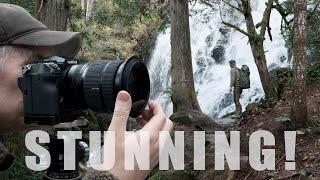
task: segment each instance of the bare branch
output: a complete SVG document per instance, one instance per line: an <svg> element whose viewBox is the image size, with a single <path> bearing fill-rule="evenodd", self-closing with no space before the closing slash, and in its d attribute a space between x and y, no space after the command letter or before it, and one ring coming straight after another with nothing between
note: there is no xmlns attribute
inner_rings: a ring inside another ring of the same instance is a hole
<svg viewBox="0 0 320 180"><path fill-rule="evenodd" d="M239 27L233 24L226 22L222 20L222 23L227 26L232 28L249 37L253 37L253 35L252 35L247 32L243 30Z"/></svg>
<svg viewBox="0 0 320 180"><path fill-rule="evenodd" d="M260 36L263 37L265 36L266 29L269 28L270 28L269 25L270 17L273 4L273 0L268 0L266 9L265 10L263 14L263 18L261 22Z"/></svg>
<svg viewBox="0 0 320 180"><path fill-rule="evenodd" d="M280 5L278 0L274 0L275 4L275 5L272 6L272 8L277 10L282 17L282 19L285 23L286 27L287 26L289 25L289 21L287 19L288 14L289 16L288 12L286 12L284 8Z"/></svg>
<svg viewBox="0 0 320 180"><path fill-rule="evenodd" d="M270 41L272 41L273 40L270 26L268 24L268 29L267 30L269 37Z"/></svg>
<svg viewBox="0 0 320 180"><path fill-rule="evenodd" d="M220 0L200 0L200 2L214 9L214 5L218 5Z"/></svg>
<svg viewBox="0 0 320 180"><path fill-rule="evenodd" d="M310 19L315 13L318 8L318 7L320 3L320 1L314 3L316 3L316 4L313 9L311 13L309 14L307 18Z"/></svg>
<svg viewBox="0 0 320 180"><path fill-rule="evenodd" d="M230 3L225 0L221 0L221 1L231 7L231 8L235 9L240 12L244 14L244 12L241 8L234 5Z"/></svg>

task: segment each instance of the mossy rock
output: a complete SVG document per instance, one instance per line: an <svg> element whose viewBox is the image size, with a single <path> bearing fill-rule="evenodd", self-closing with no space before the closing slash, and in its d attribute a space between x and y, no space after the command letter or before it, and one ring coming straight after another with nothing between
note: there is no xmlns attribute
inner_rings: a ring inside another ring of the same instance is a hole
<svg viewBox="0 0 320 180"><path fill-rule="evenodd" d="M253 111L253 110L258 108L261 107L261 103L259 102L253 102L249 104L246 106L246 111L249 112Z"/></svg>
<svg viewBox="0 0 320 180"><path fill-rule="evenodd" d="M195 178L195 176L191 174L193 173L189 173L186 171L174 171L170 170L172 171L160 171L154 175L147 179L150 180L174 180L178 179L189 180L194 180Z"/></svg>
<svg viewBox="0 0 320 180"><path fill-rule="evenodd" d="M214 130L220 128L221 128L221 126L215 122L208 116L200 112L196 111L182 111L184 112L179 112L173 113L170 117L171 120L176 123L197 129L206 130Z"/></svg>

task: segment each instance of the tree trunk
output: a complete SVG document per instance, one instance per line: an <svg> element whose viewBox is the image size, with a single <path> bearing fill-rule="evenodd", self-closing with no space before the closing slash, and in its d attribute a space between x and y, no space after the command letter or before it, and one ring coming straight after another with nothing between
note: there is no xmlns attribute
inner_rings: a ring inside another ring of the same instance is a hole
<svg viewBox="0 0 320 180"><path fill-rule="evenodd" d="M271 82L270 76L268 71L264 48L265 33L259 34L256 31L251 11L250 2L246 1L242 1L244 12L245 10L244 16L246 21L246 25L248 33L250 34L249 39L250 44L253 55L259 74L262 86L265 93L265 98L267 101L269 106L273 106L274 102L276 99L276 93L274 88L272 87ZM266 24L262 24L261 26L265 26L269 23L268 18L264 17L265 21ZM268 12L264 13L264 16L270 16L270 9Z"/></svg>
<svg viewBox="0 0 320 180"><path fill-rule="evenodd" d="M258 70L262 86L265 93L265 97L270 107L271 106L274 104L274 103L276 99L276 93L274 88L272 87L271 82L270 76L268 71L266 59L264 51L263 43L263 39L262 41L257 40L257 41L250 40L250 43L256 66Z"/></svg>
<svg viewBox="0 0 320 180"><path fill-rule="evenodd" d="M172 70L172 92L173 110L174 112L181 111L192 110L201 111L197 98L195 91L194 84L192 65L191 49L190 40L189 18L188 1L186 0L171 0L171 48Z"/></svg>
<svg viewBox="0 0 320 180"><path fill-rule="evenodd" d="M306 96L306 75L307 53L307 0L294 0L294 28L293 47L294 65L294 69L293 98L292 96L293 103L291 109L291 118L293 121L295 127L307 127L309 124L307 111Z"/></svg>
<svg viewBox="0 0 320 180"><path fill-rule="evenodd" d="M45 24L49 29L59 31L66 31L67 29L67 21L70 7L69 0L37 0L36 3L36 7L35 14L36 18Z"/></svg>
<svg viewBox="0 0 320 180"><path fill-rule="evenodd" d="M91 15L92 15L92 11L93 3L95 1L91 0L87 0L87 6L85 20L85 24L87 24L90 19Z"/></svg>
<svg viewBox="0 0 320 180"><path fill-rule="evenodd" d="M81 13L82 25L85 26L85 21L86 17L85 19L86 15L86 1L85 0L81 0L80 4L81 2Z"/></svg>
<svg viewBox="0 0 320 180"><path fill-rule="evenodd" d="M310 19L311 27L312 34L313 34L311 42L310 41L312 53L311 56L311 61L314 62L318 62L320 59L320 42L319 40L320 38L318 34L319 30L319 23L318 23L320 19L319 18L317 14L313 14Z"/></svg>

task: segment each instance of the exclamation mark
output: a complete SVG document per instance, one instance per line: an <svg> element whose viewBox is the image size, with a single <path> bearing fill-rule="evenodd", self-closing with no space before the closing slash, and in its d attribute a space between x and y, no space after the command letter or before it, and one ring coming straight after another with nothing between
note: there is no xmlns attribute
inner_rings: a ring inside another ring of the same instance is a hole
<svg viewBox="0 0 320 180"><path fill-rule="evenodd" d="M295 156L296 137L296 131L286 131L284 132L285 138L285 151L286 155L285 170L294 170L296 169Z"/></svg>

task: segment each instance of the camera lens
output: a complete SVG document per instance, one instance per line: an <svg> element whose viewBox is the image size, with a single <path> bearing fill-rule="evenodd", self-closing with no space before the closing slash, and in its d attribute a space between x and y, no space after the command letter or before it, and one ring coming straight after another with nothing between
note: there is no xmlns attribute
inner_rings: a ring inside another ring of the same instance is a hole
<svg viewBox="0 0 320 180"><path fill-rule="evenodd" d="M132 99L132 106L130 114L131 117L136 117L140 115L146 106L149 98L150 88L150 83L148 71L145 65L137 57L133 57L125 61L98 61L85 64L75 65L68 70L65 81L66 81L68 85L65 89L65 98L68 98L66 104L72 106L73 109L77 109L85 106L97 112L108 113L112 113L114 109L115 101L117 95L119 91L124 90L130 94Z"/></svg>

